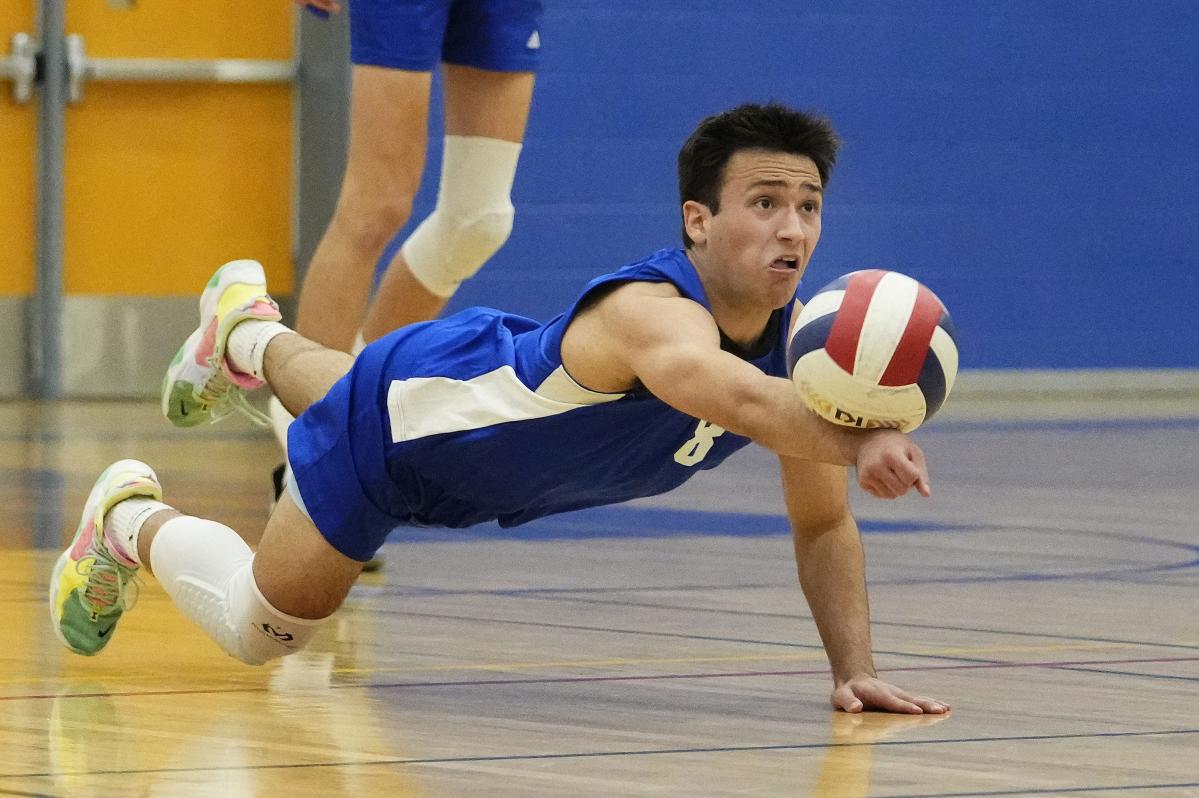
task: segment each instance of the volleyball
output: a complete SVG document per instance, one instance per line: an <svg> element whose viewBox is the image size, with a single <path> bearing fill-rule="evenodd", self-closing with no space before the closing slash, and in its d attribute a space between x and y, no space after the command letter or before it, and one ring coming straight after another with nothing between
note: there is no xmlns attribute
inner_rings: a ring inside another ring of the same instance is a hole
<svg viewBox="0 0 1199 798"><path fill-rule="evenodd" d="M943 303L930 289L908 276L892 271L878 269L858 271L842 276L818 291L799 313L787 351L790 374L805 404L821 417L838 425L861 428L894 428L910 433L934 415L942 406L953 387L958 367L958 353L951 318Z"/></svg>

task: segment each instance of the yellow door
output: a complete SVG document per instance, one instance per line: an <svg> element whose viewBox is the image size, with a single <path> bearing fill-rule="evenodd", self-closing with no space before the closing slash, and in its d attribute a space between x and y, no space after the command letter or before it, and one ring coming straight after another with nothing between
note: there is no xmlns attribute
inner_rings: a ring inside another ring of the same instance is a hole
<svg viewBox="0 0 1199 798"><path fill-rule="evenodd" d="M257 258L265 264L273 291L290 293L292 115L290 86L201 83L85 82L81 101L67 109L64 284L66 295L194 296L220 262L237 257ZM95 0L67 4L67 30L82 37L89 59L292 59L294 6L286 2L247 3L242 0L155 0L151 2L114 3Z"/></svg>
<svg viewBox="0 0 1199 798"><path fill-rule="evenodd" d="M36 107L31 103L19 104L13 99L12 82L4 81L0 83L0 396L13 396L22 390L24 350L23 343L24 312L34 288L35 203L36 199L35 174ZM13 36L19 33L33 34L34 10L32 2L5 1L0 7L0 57L7 60Z"/></svg>
<svg viewBox="0 0 1199 798"><path fill-rule="evenodd" d="M59 376L66 396L147 395L155 393L166 363L195 322L195 298L214 269L226 260L249 257L263 261L273 294L291 294L293 113L290 77L295 9L290 2L249 3L226 0L91 0L66 4L66 31L75 46L72 86L80 95L66 108L62 158L62 288ZM0 106L0 395L11 395L21 388L25 343L37 353L38 340L22 341L37 288L35 203L37 194L38 107L45 93L39 86L31 103L20 105L11 100L11 82L3 82ZM164 82L143 68L214 62L272 64L282 69L273 83L223 82L196 78ZM4 0L0 14L3 55L14 32L34 33L37 4L63 0Z"/></svg>
<svg viewBox="0 0 1199 798"><path fill-rule="evenodd" d="M0 163L0 275L0 297L27 297L33 290L34 259L35 163L34 159L36 110L32 103L17 104L12 97L11 83L0 83ZM6 9L0 19L0 45L7 56L9 42L15 33L33 31L32 8L11 9Z"/></svg>

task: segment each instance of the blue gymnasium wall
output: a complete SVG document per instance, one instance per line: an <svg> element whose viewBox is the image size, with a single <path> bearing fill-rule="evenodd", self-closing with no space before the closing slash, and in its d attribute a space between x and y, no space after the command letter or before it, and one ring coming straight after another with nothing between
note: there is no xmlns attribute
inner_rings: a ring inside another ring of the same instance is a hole
<svg viewBox="0 0 1199 798"><path fill-rule="evenodd" d="M839 273L868 266L905 270L934 288L955 316L964 368L1199 368L1196 312L1199 284L1199 7L1194 1L918 0L895 2L656 0L548 0L542 36L544 61L514 195L517 225L506 247L456 297L450 309L483 303L545 319L560 311L588 278L679 240L674 155L699 118L738 103L773 99L827 113L846 142L828 191L822 240L800 290L805 298ZM439 155L434 148L415 218L431 209Z"/></svg>

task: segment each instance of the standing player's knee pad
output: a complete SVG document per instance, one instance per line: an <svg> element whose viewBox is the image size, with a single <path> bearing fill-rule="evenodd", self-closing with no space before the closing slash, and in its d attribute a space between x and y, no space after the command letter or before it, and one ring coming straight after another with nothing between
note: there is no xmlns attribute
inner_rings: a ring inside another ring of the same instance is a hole
<svg viewBox="0 0 1199 798"><path fill-rule="evenodd" d="M481 137L446 136L437 206L404 243L401 252L414 277L431 293L446 298L450 297L462 282L475 274L508 238L513 225L514 209L510 197L521 145L513 142Z"/></svg>

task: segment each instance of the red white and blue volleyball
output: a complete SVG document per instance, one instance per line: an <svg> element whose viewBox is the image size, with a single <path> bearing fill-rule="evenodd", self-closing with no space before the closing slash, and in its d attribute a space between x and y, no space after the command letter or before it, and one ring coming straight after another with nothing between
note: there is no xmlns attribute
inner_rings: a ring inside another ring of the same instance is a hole
<svg viewBox="0 0 1199 798"><path fill-rule="evenodd" d="M861 428L896 428L905 432L914 430L940 410L953 387L958 367L958 352L951 318L943 303L930 289L910 277L893 271L874 269L853 272L839 278L818 291L799 313L788 348L788 363L792 377L806 405L821 417L839 425Z"/></svg>

